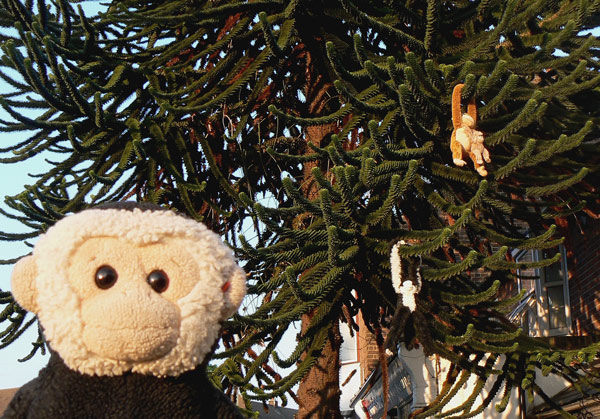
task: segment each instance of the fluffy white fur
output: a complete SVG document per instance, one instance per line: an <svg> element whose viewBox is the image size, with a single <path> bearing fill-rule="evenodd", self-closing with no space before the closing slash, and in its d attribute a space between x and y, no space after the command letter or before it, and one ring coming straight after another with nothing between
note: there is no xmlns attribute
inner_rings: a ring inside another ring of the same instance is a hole
<svg viewBox="0 0 600 419"><path fill-rule="evenodd" d="M416 309L415 295L419 292L421 287L420 276L418 273L417 278L418 283L416 285L410 280L403 281L402 274L402 261L399 252L399 247L407 244L404 240L401 240L393 246L390 257L391 273L392 284L396 292L402 296L402 304L407 307L408 307L411 312Z"/></svg>
<svg viewBox="0 0 600 419"><path fill-rule="evenodd" d="M406 244L405 240L401 240L394 245L391 251L390 258L391 274L392 284L397 294L401 294L402 278L402 262L398 251L400 246Z"/></svg>
<svg viewBox="0 0 600 419"><path fill-rule="evenodd" d="M399 292L402 296L402 301L404 306L408 307L411 312L416 309L415 294L418 294L419 288L414 285L411 281L408 280L403 282L402 286L400 288L400 292Z"/></svg>
<svg viewBox="0 0 600 419"><path fill-rule="evenodd" d="M235 312L245 294L245 275L231 253L218 236L201 224L168 211L150 211L114 209L91 209L65 218L54 225L40 239L33 251L37 273L35 280L37 313L48 341L70 368L86 374L107 375L118 375L131 371L158 376L176 376L197 366L210 351L218 336L221 322ZM88 350L83 343L82 335L84 328L81 312L81 300L67 280L67 268L65 264L84 241L93 237L114 237L139 245L159 242L163 237L180 238L190 243L189 253L193 254L198 265L198 282L189 294L178 300L182 320L177 344L165 355L157 359L146 361L124 361L104 358ZM222 288L228 280L231 284L227 292L223 292Z"/></svg>

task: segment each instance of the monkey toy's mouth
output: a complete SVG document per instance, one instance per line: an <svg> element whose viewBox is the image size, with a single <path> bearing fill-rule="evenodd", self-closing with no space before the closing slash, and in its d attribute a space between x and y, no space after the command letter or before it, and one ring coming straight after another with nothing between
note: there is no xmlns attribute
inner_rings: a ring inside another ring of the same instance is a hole
<svg viewBox="0 0 600 419"><path fill-rule="evenodd" d="M82 305L83 334L82 338L87 350L102 358L123 361L139 362L155 360L164 356L176 346L180 333L180 317L179 310L172 304L163 299L151 297L149 301L143 301L143 298L138 296L141 303L132 305L125 294L113 296L109 305L101 299L91 299Z"/></svg>
<svg viewBox="0 0 600 419"><path fill-rule="evenodd" d="M88 350L98 355L103 358L121 361L139 362L150 361L161 358L171 351L176 346L179 335L178 327L170 327L122 328L117 329L87 324L83 330L83 341Z"/></svg>

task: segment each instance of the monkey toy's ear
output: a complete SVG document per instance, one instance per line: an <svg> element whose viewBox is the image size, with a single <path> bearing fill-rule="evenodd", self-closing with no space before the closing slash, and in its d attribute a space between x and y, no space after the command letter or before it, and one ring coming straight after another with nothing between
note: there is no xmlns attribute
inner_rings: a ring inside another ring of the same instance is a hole
<svg viewBox="0 0 600 419"><path fill-rule="evenodd" d="M240 305L246 293L246 276L244 270L237 266L235 266L231 276L223 288L225 296L225 305L223 309L223 319L227 319L235 313Z"/></svg>
<svg viewBox="0 0 600 419"><path fill-rule="evenodd" d="M37 313L36 294L37 294L35 280L37 272L34 256L30 255L22 258L16 263L13 269L11 277L11 286L13 296L19 305L30 312Z"/></svg>

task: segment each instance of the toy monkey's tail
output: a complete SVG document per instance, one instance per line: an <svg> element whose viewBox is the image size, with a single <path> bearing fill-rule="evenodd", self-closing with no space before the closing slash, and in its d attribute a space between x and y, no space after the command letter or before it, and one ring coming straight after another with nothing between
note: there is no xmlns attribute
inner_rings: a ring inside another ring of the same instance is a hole
<svg viewBox="0 0 600 419"><path fill-rule="evenodd" d="M453 126L455 130L462 126L462 121L461 98L461 94L464 84L458 84L453 88L452 99L452 118Z"/></svg>
<svg viewBox="0 0 600 419"><path fill-rule="evenodd" d="M453 126L455 130L462 126L462 120L461 97L462 89L464 85L462 83L456 85L453 90L452 97L452 116ZM477 111L474 97L472 97L469 102L467 106L467 114L471 116L476 123L477 119Z"/></svg>

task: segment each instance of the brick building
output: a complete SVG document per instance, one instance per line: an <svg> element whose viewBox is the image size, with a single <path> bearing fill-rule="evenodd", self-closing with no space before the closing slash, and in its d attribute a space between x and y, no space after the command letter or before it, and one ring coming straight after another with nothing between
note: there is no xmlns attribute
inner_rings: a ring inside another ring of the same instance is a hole
<svg viewBox="0 0 600 419"><path fill-rule="evenodd" d="M563 245L545 252L512 250L515 260L530 261L560 253L559 261L547 268L521 272L523 278L512 283L503 290L504 296L511 296L525 288L525 296L509 316L514 323L519 323L529 335L546 341L553 347L564 349L577 348L600 340L600 220L583 216L578 222L563 222L558 225L566 239ZM389 410L386 416L383 411L383 383L379 366L379 355L374 336L359 324L361 330L355 342L357 355L354 368L360 371L360 388L342 388L343 394L355 392L349 399L349 406L342 406L346 417L359 418L405 417L413 410L427 404L435 397L449 365L445 360L434 357L425 357L419 349L410 351L401 345L398 357L389 359ZM566 382L555 378L539 377L541 387L570 413L584 417L600 417L600 404L594 390L588 389L588 398L584 397ZM538 398L530 405L513 390L514 394L505 412L501 414L494 411L495 400L489 405L491 409L476 417L513 418L553 418L559 416ZM464 394L469 394L468 382ZM347 404L348 397L342 395ZM454 398L461 399L461 393ZM480 276L486 273L476 272Z"/></svg>
<svg viewBox="0 0 600 419"><path fill-rule="evenodd" d="M588 335L598 333L600 329L600 221L584 217L579 225L572 223L563 227L568 233L567 239L565 243L569 278L569 287L572 318L573 335Z"/></svg>

